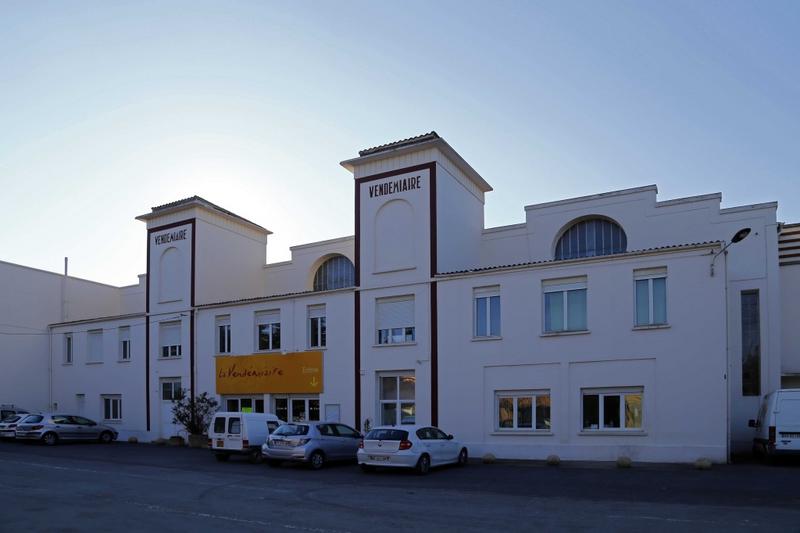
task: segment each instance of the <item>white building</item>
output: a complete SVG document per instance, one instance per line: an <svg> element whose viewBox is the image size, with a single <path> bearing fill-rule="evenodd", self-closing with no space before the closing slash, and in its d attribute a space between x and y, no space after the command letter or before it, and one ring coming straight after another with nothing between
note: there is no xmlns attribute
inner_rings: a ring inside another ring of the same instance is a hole
<svg viewBox="0 0 800 533"><path fill-rule="evenodd" d="M362 428L385 423L438 424L467 443L473 456L489 452L508 458L542 458L554 452L566 459L614 459L622 453L640 461L687 461L703 456L724 462L730 452L749 449L748 419L755 415L761 394L800 381L800 344L790 327L799 316L800 226L776 223L776 202L722 209L720 193L658 202L655 185L525 207L524 223L485 229L482 209L489 184L442 139L434 133L366 150L342 163L355 177L355 236L293 247L290 262L264 264L269 231L197 196L158 207L138 218L147 224L147 272L134 287L113 288L1 263L0 284L16 287L37 286L36 291L16 290L4 308L2 322L47 335L0 335L4 372L0 377L1 401L57 408L118 424L123 437L156 438L179 433L170 420L171 401L179 390L216 395L227 409L271 411L286 419L336 419ZM720 253L744 227L750 234ZM40 288L36 276L53 280Z"/></svg>

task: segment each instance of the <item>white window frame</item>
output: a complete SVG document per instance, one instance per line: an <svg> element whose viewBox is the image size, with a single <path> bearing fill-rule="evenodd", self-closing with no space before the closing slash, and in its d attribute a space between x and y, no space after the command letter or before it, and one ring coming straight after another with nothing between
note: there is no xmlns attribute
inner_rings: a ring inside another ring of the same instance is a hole
<svg viewBox="0 0 800 533"><path fill-rule="evenodd" d="M552 403L552 396L549 389L539 389L535 390L499 390L495 391L494 400L494 410L495 414L494 429L496 432L507 433L551 433L553 412ZM546 428L537 428L537 398L548 397L550 405L550 427ZM532 403L531 406L532 412L531 423L531 427L519 427L518 422L518 403L520 398L531 398ZM512 399L513 403L513 418L512 427L501 427L499 409L501 399Z"/></svg>
<svg viewBox="0 0 800 533"><path fill-rule="evenodd" d="M327 345L327 325L326 306L323 304L319 305L312 305L308 306L307 333L307 343L309 348L325 348ZM312 341L312 332L316 329L317 338L319 342L315 345ZM323 339L323 331L325 335Z"/></svg>
<svg viewBox="0 0 800 533"><path fill-rule="evenodd" d="M168 321L159 323L159 350L158 357L161 359L177 359L182 357L182 323L179 321ZM169 328L175 328L178 330L179 342L176 344L165 344L163 338L164 334L163 330ZM164 354L165 348L167 348L167 355Z"/></svg>
<svg viewBox="0 0 800 533"><path fill-rule="evenodd" d="M68 365L72 365L74 360L74 338L72 333L64 333L64 353L63 364Z"/></svg>
<svg viewBox="0 0 800 533"><path fill-rule="evenodd" d="M264 395L245 395L241 396L222 396L222 405L219 411L229 411L228 406L228 401L235 401L238 407L232 412L243 412L242 401L250 401L252 410L247 412L258 413L263 413L270 412L266 410L267 404L264 399ZM256 411L256 405L259 400L262 404L262 411Z"/></svg>
<svg viewBox="0 0 800 533"><path fill-rule="evenodd" d="M119 422L123 420L122 401L122 396L117 394L113 395L109 394L101 395L103 422ZM114 416L114 404L116 404L117 417Z"/></svg>
<svg viewBox="0 0 800 533"><path fill-rule="evenodd" d="M395 416L396 414L395 426L400 427L410 425L415 425L418 414L416 410L416 375L414 371L400 371L398 372L377 373L378 383L377 389L378 393L377 398L378 402L377 413L377 417L380 423L375 425L389 425L384 423L382 419L383 413L383 404L395 404ZM405 377L410 377L414 378L414 399L402 399L400 391L400 380ZM393 399L384 399L382 390L383 378L395 378L396 384L396 397ZM410 404L414 405L414 421L405 423L402 420L402 404Z"/></svg>
<svg viewBox="0 0 800 533"><path fill-rule="evenodd" d="M375 303L376 335L375 340L375 344L380 346L391 345L411 345L416 344L416 330L415 326L416 310L415 295L405 295L393 297L376 298ZM404 302L410 300L412 309L412 324L386 328L378 328L381 324L377 324L378 318L378 310L381 304L388 304L396 302Z"/></svg>
<svg viewBox="0 0 800 533"><path fill-rule="evenodd" d="M664 326L668 325L669 321L667 290L668 285L667 276L667 267L659 267L661 268L643 269L634 270L634 281L633 286L634 292L633 319L634 327ZM653 280L662 278L665 280L665 318L664 322L654 323L654 305ZM637 323L637 281L642 281L647 280L648 299L649 307L648 322L641 324Z"/></svg>
<svg viewBox="0 0 800 533"><path fill-rule="evenodd" d="M130 362L132 357L131 348L131 333L130 326L121 326L118 328L119 342L119 362Z"/></svg>
<svg viewBox="0 0 800 533"><path fill-rule="evenodd" d="M99 364L104 362L103 344L104 342L104 333L103 329L96 329L92 330L88 330L86 340L86 364ZM99 338L98 342L99 344L99 354L92 354L93 338Z"/></svg>
<svg viewBox="0 0 800 533"><path fill-rule="evenodd" d="M256 312L255 321L255 351L260 352L272 352L281 350L282 338L281 318L279 309L278 310L264 311ZM260 343L260 330L261 326L268 326L268 348L261 348ZM273 326L277 324L278 333L278 346L275 347Z"/></svg>
<svg viewBox="0 0 800 533"><path fill-rule="evenodd" d="M500 338L502 335L502 302L499 285L490 287L473 288L473 338ZM478 307L478 301L482 299L486 301L485 317L486 319L486 330L485 334L480 334L478 330L478 320L479 316ZM495 335L491 334L493 317L491 311L491 298L498 298L500 305L500 317L496 318L498 333Z"/></svg>
<svg viewBox="0 0 800 533"><path fill-rule="evenodd" d="M588 307L589 303L588 298L588 279L584 276L579 277L554 280L542 280L542 330L545 335L562 333L585 332L589 332ZM586 327L583 329L570 329L569 315L568 292L578 290L584 290L586 295L585 302ZM547 322L547 314L546 295L550 293L561 293L562 298L563 316L563 320L564 328L557 330L548 330L546 326Z"/></svg>
<svg viewBox="0 0 800 533"><path fill-rule="evenodd" d="M628 387L624 388L587 388L581 389L580 406L581 417L580 418L580 433L586 433L622 432L637 433L643 433L646 424L644 404L645 402L645 396L644 387ZM625 395L637 394L641 396L641 426L629 428L625 427ZM604 398L608 396L620 396L620 414L619 412L620 427L604 427ZM598 395L598 428L583 428L584 414L584 396L589 395Z"/></svg>
<svg viewBox="0 0 800 533"><path fill-rule="evenodd" d="M162 401L174 401L180 398L181 390L182 392L182 378L178 377L160 378L160 385L159 396ZM170 398L166 399L164 397L165 385L170 385Z"/></svg>
<svg viewBox="0 0 800 533"><path fill-rule="evenodd" d="M220 354L231 354L231 321L229 315L222 315L215 318L215 353ZM219 348L222 344L223 349Z"/></svg>
<svg viewBox="0 0 800 533"><path fill-rule="evenodd" d="M322 421L322 404L319 396L297 395L277 395L272 398L273 413L277 413L277 402L280 400L284 400L287 402L286 413L287 418L286 422L290 423L294 422L301 423ZM295 420L295 415L293 411L293 401L304 401L304 408L307 418L302 420ZM317 401L317 408L318 418L314 420L310 420L310 402Z"/></svg>

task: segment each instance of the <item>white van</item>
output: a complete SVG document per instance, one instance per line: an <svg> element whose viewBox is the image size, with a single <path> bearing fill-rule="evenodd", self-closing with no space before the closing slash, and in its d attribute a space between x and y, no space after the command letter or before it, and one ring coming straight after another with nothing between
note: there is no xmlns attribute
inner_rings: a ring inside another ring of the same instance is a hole
<svg viewBox="0 0 800 533"><path fill-rule="evenodd" d="M258 463L262 461L261 449L270 434L283 423L276 415L266 413L226 412L217 412L214 416L208 430L209 446L213 451L217 460L222 461L228 460L231 455L247 455L252 463Z"/></svg>
<svg viewBox="0 0 800 533"><path fill-rule="evenodd" d="M755 433L753 447L753 454L771 458L777 455L790 454L800 454L800 389L781 389L765 395L757 419L749 421L749 426L755 428Z"/></svg>

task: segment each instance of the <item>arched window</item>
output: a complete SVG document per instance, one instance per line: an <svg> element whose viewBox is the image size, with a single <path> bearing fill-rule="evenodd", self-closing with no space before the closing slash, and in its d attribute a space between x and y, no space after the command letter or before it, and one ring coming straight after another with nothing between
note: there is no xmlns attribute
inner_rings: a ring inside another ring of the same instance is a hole
<svg viewBox="0 0 800 533"><path fill-rule="evenodd" d="M347 257L339 255L326 260L318 269L314 277L313 286L314 291L330 290L354 286L355 282L355 272L353 264Z"/></svg>
<svg viewBox="0 0 800 533"><path fill-rule="evenodd" d="M598 256L624 253L627 249L627 238L625 232L616 222L603 218L591 218L579 221L571 225L560 238L555 249L555 260L559 260Z"/></svg>

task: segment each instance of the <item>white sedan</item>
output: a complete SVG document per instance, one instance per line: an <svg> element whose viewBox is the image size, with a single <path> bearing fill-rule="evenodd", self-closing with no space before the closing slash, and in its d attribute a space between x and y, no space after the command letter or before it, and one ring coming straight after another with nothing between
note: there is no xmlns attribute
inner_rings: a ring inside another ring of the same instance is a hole
<svg viewBox="0 0 800 533"><path fill-rule="evenodd" d="M363 470L370 471L379 466L415 468L419 474L425 474L433 467L449 464L467 465L468 459L468 450L451 436L437 428L428 426L403 426L382 426L374 428L366 434L357 453L358 463Z"/></svg>

